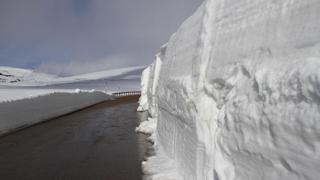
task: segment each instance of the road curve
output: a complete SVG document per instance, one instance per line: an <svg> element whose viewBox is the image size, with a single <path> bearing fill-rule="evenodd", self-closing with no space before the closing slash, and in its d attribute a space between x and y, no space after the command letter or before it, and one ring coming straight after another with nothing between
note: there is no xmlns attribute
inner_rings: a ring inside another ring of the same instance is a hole
<svg viewBox="0 0 320 180"><path fill-rule="evenodd" d="M136 134L134 130L141 118L144 118L145 114L136 113L138 96L131 96L105 102L84 110L64 116L42 124L37 125L10 135L6 136L0 138L0 179L7 180L65 180L139 180L142 178L141 167L141 162L145 154L147 147L144 135Z"/></svg>

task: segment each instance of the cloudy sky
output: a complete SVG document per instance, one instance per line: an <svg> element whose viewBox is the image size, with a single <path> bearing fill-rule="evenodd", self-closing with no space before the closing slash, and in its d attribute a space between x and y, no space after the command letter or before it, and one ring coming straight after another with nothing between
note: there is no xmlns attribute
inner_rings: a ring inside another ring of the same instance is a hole
<svg viewBox="0 0 320 180"><path fill-rule="evenodd" d="M160 46L166 42L170 36L186 18L192 14L197 8L201 4L202 0L0 0L0 66L10 66L36 69L47 72L65 75L68 74L75 74L113 68L136 65L143 65L151 63L154 54L158 51Z"/></svg>

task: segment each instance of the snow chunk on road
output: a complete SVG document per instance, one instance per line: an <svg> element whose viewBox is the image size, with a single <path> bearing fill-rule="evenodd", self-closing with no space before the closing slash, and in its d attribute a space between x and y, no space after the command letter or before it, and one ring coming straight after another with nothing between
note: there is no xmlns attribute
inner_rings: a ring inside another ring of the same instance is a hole
<svg viewBox="0 0 320 180"><path fill-rule="evenodd" d="M156 128L156 120L153 118L148 118L148 120L147 121L143 121L139 126L139 127L136 128L136 132L138 132L148 134L153 134L155 132Z"/></svg>

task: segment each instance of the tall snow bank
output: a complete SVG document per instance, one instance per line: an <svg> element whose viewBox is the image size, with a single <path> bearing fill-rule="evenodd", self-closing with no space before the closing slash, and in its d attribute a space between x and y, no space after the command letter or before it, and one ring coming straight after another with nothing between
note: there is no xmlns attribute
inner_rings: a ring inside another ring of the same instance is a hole
<svg viewBox="0 0 320 180"><path fill-rule="evenodd" d="M30 98L7 102L0 103L0 135L7 133L47 120L87 107L106 100L111 98L110 96L104 93L100 92L87 92L69 93L65 93L59 92Z"/></svg>
<svg viewBox="0 0 320 180"><path fill-rule="evenodd" d="M139 106L137 111L147 111L148 109L148 99L147 95L148 87L150 73L150 69L149 67L145 69L142 74L141 79L141 95L139 101Z"/></svg>
<svg viewBox="0 0 320 180"><path fill-rule="evenodd" d="M171 37L165 49L150 67L149 81L147 85L148 109L156 124L154 131L156 156L143 163L144 171L153 179L184 179L197 180L216 179L220 180L299 179L309 179L316 180L320 175L320 71L320 53L319 49L320 33L320 3L316 0L284 0L280 1L258 0L206 0L193 16L183 23L176 33ZM145 123L140 129L141 132L145 126L147 132L154 132ZM158 58L161 63L158 73L156 71Z"/></svg>

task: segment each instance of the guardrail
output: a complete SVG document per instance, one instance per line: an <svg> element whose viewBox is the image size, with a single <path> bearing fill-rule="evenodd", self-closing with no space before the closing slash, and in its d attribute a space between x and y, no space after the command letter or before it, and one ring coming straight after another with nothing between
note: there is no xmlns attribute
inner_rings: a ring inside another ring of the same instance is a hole
<svg viewBox="0 0 320 180"><path fill-rule="evenodd" d="M113 93L111 94L117 97L130 96L137 95L141 95L141 92L139 91L128 91L124 92L119 92Z"/></svg>

